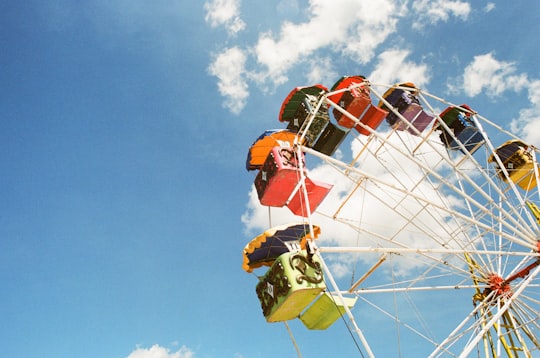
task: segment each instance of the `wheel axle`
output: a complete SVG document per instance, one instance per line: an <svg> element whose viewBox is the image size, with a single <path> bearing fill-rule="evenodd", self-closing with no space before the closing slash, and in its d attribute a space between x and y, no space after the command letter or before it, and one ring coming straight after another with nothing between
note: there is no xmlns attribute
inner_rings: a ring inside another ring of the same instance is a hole
<svg viewBox="0 0 540 358"><path fill-rule="evenodd" d="M512 293L511 290L510 281L503 279L500 275L496 274L490 274L488 277L488 282L489 286L484 293L487 296L491 292L495 292L495 296L506 297L510 297Z"/></svg>

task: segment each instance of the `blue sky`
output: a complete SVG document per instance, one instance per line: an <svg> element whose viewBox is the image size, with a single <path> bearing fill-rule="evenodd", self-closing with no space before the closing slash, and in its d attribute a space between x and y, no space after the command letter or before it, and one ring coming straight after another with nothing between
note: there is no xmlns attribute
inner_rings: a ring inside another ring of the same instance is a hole
<svg viewBox="0 0 540 358"><path fill-rule="evenodd" d="M423 1L263 1L219 0L200 2L186 1L26 1L0 2L0 149L0 283L0 355L7 357L175 357L291 357L296 355L285 327L264 322L255 293L256 279L241 270L243 246L267 225L257 214L250 191L254 176L244 170L248 146L263 130L278 127L277 115L282 101L293 87L316 83L331 86L341 75L362 74L378 84L410 81L454 103L472 103L483 115L539 147L540 70L537 62L540 5L533 1L509 2ZM291 322L304 356L357 356L357 349L342 326L325 332L310 332Z"/></svg>

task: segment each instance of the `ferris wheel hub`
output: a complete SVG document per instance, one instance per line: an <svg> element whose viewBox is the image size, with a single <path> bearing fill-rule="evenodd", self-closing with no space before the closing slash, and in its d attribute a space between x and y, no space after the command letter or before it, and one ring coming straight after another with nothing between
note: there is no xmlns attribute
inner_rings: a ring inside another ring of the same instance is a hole
<svg viewBox="0 0 540 358"><path fill-rule="evenodd" d="M498 274L492 274L488 276L488 284L489 286L486 293L494 292L497 297L507 298L511 296L512 293L510 283Z"/></svg>

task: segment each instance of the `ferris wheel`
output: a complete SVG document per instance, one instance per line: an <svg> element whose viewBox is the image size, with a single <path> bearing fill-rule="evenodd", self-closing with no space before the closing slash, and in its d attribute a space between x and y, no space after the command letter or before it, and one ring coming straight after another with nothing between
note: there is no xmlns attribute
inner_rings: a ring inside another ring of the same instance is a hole
<svg viewBox="0 0 540 358"><path fill-rule="evenodd" d="M268 131L255 141L248 155L248 170L258 170L254 186L262 206L286 207L299 222L270 228L249 242L244 249L244 269L249 272L261 267L267 270L258 279L256 291L266 320L270 323L300 319L308 329L326 329L341 317L357 342L362 355L376 357L382 348L373 344L381 334L388 336L384 347L394 346L395 356L518 357L540 356L540 206L538 150L465 104L455 104L433 95L409 82L391 85L371 83L362 76L340 78L331 89L318 85L294 88L283 103L278 119L286 125L285 129Z"/></svg>

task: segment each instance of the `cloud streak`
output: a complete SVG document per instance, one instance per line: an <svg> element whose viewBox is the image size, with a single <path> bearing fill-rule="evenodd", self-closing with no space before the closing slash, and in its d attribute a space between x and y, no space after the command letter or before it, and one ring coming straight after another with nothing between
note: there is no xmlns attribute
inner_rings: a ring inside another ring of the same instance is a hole
<svg viewBox="0 0 540 358"><path fill-rule="evenodd" d="M211 2L207 2L203 5L206 12L205 21L210 24L211 27L215 28L216 27L223 26L227 29L228 34L232 36L245 29L246 25L244 21L241 19L239 10L240 4L240 0L214 0Z"/></svg>
<svg viewBox="0 0 540 358"><path fill-rule="evenodd" d="M194 354L188 347L182 346L177 352L172 352L168 349L160 346L156 344L149 348L141 348L139 347L128 355L127 358L194 358Z"/></svg>
<svg viewBox="0 0 540 358"><path fill-rule="evenodd" d="M528 80L526 74L519 74L514 63L495 60L493 53L488 53L481 55L475 56L472 62L465 68L463 76L463 89L468 96L473 97L483 92L491 96L499 96L504 92L509 90L517 92L525 88L528 84Z"/></svg>
<svg viewBox="0 0 540 358"><path fill-rule="evenodd" d="M412 82L420 88L424 87L430 81L429 69L426 64L418 64L408 60L410 53L408 50L395 48L384 51L378 56L375 70L369 75L369 79L373 82L386 84L402 82Z"/></svg>
<svg viewBox="0 0 540 358"><path fill-rule="evenodd" d="M433 25L439 22L447 22L451 16L458 18L464 21L467 19L471 11L471 6L469 3L462 1L456 1L438 0L434 1L430 0L422 0L420 1L416 1L412 3L412 9L414 14L418 16L413 25L414 28L421 29L428 25Z"/></svg>
<svg viewBox="0 0 540 358"><path fill-rule="evenodd" d="M245 67L246 57L244 51L237 47L231 47L217 54L209 68L209 73L218 78L218 89L221 95L226 98L223 105L233 113L238 114L244 107L249 96L248 85L245 77L246 73Z"/></svg>

